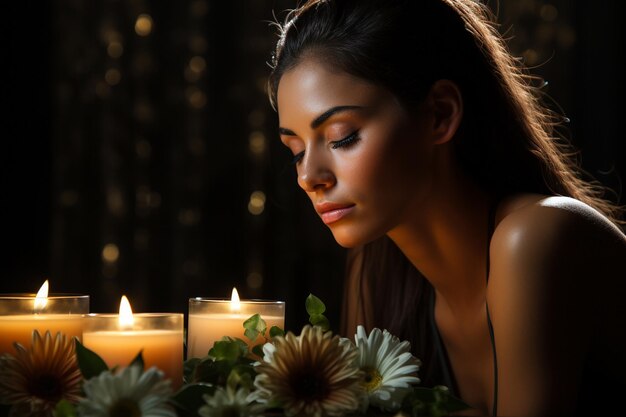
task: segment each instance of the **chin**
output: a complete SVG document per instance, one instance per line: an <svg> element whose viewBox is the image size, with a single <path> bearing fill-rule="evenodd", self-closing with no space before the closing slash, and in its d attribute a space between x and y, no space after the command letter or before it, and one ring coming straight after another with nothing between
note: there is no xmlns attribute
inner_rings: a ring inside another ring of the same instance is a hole
<svg viewBox="0 0 626 417"><path fill-rule="evenodd" d="M364 245L373 241L380 237L379 235L371 236L361 230L355 231L354 228L344 227L338 225L330 227L333 235L337 243L341 246L348 249L353 248Z"/></svg>

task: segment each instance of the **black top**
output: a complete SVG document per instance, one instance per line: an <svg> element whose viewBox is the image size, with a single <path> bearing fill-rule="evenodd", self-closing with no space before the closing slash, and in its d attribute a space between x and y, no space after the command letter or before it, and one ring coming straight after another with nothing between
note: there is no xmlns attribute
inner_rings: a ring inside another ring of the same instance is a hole
<svg viewBox="0 0 626 417"><path fill-rule="evenodd" d="M579 416L605 415L622 414L625 408L621 400L626 393L626 378L597 365L590 354L588 354L583 365L580 388L577 397L572 399L576 404L574 415ZM442 384L447 386L453 395L458 396L459 391L453 373L449 364L449 360L434 318L435 294L433 289L430 299L429 319L434 341L434 351L436 366L440 367L442 375ZM494 366L494 387L492 415L497 416L498 390L498 369L494 333L487 304L487 322L489 330L493 354ZM489 247L494 228L496 209L498 205L498 199L492 203L489 211L487 247L486 252L486 280L487 282L490 262L489 257ZM596 346L595 351L605 351L602 347Z"/></svg>
<svg viewBox="0 0 626 417"><path fill-rule="evenodd" d="M435 295L435 290L431 291L430 320L432 330L434 335L433 339L435 344L435 357L441 368L444 381L441 382L448 387L453 395L458 395L458 389L449 365L449 360L441 339L434 317ZM492 415L497 416L498 384L498 371L495 340L492 323L490 317L488 305L486 304L487 321L493 354L494 368L494 389ZM488 218L487 233L486 256L486 282L488 282L489 276L489 267L490 263L489 250L491 239L494 230L495 222L495 216L499 200L497 199L490 204Z"/></svg>

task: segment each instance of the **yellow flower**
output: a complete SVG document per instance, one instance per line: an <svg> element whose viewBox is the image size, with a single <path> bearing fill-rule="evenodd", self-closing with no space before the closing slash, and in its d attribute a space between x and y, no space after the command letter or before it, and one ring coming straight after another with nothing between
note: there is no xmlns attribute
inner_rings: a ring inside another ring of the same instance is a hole
<svg viewBox="0 0 626 417"><path fill-rule="evenodd" d="M282 407L287 415L312 416L337 416L356 410L363 392L361 371L355 366L357 351L351 343L346 343L338 336L332 337L330 332L324 333L321 328L306 325L299 336L289 333L284 337L275 337L273 343L264 345L264 360L256 368L258 375L255 380L256 391L254 399L272 406L277 403Z"/></svg>
<svg viewBox="0 0 626 417"><path fill-rule="evenodd" d="M54 408L61 399L74 403L80 399L80 385L82 378L76 359L73 340L67 339L65 335L59 333L53 338L48 330L42 338L37 330L34 330L31 348L27 349L18 343L13 344L17 351L16 355L6 354L0 356L0 402L13 405L12 415L51 416Z"/></svg>

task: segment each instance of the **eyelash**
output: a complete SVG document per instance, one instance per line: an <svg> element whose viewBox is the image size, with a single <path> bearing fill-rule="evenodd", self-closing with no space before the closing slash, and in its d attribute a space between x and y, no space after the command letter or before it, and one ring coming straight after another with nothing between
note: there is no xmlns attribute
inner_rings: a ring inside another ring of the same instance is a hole
<svg viewBox="0 0 626 417"><path fill-rule="evenodd" d="M331 142L332 149L335 149L345 147L349 147L360 141L359 132L358 130L352 133L346 137L340 140ZM292 162L294 165L301 161L304 155L304 151L294 155Z"/></svg>

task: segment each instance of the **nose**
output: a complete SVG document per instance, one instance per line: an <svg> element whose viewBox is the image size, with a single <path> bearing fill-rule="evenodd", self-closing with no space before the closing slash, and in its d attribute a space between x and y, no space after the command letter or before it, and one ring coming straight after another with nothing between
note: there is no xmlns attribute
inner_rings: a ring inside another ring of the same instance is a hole
<svg viewBox="0 0 626 417"><path fill-rule="evenodd" d="M335 185L336 179L329 165L322 154L308 149L301 162L298 171L298 184L305 192L313 192L330 188Z"/></svg>

